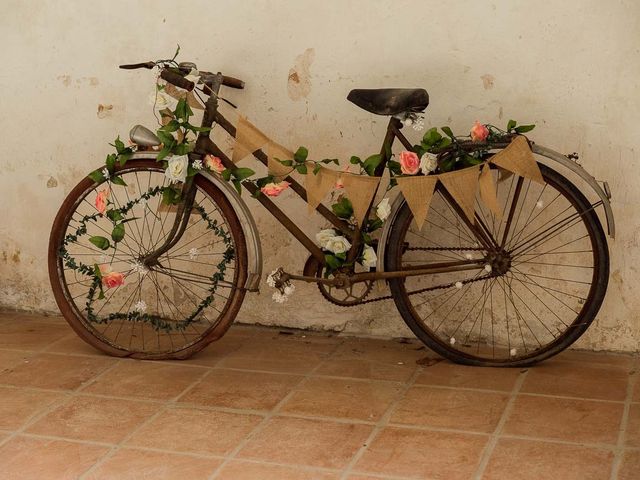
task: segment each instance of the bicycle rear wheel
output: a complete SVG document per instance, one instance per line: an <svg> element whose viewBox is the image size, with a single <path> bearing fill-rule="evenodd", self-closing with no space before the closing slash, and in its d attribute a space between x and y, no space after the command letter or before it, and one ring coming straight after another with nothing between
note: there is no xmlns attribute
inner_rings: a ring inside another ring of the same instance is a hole
<svg viewBox="0 0 640 480"><path fill-rule="evenodd" d="M239 220L228 200L218 188L201 175L195 176L196 194L186 229L178 242L153 265L145 264L145 259L166 240L176 217L176 209L162 204L162 192L168 181L159 165L154 160L132 160L115 172L127 185L118 185L108 181L98 185L87 177L71 191L58 212L52 228L49 246L49 275L55 298L63 315L79 336L93 346L111 355L153 359L186 358L222 336L237 314L245 294L243 288L246 277L247 254L245 240ZM122 223L126 235L116 243L111 235L114 225L109 215ZM101 215L96 207L96 198L102 191L109 202L106 213ZM114 249L95 242L97 236L106 238Z"/></svg>
<svg viewBox="0 0 640 480"><path fill-rule="evenodd" d="M396 305L406 323L427 346L454 362L482 366L523 366L535 363L558 353L576 341L586 330L599 310L607 288L609 269L609 258L605 234L592 205L578 189L559 173L540 165L545 184L541 185L514 175L497 183L497 197L504 215L499 219L482 205L477 203L476 225L481 224L498 245L489 249L466 223L444 190L436 189L423 231L418 231L411 212L405 203L394 222L385 259L387 270L402 270L414 265L470 259L482 260L477 269L389 280Z"/></svg>

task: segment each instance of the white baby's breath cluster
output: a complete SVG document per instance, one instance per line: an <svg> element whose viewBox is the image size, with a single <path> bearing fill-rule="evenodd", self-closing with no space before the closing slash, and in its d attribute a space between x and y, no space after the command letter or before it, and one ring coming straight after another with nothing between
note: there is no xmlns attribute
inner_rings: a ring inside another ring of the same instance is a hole
<svg viewBox="0 0 640 480"><path fill-rule="evenodd" d="M283 283L281 280L282 269L278 269L271 272L267 277L266 281L267 285L273 288L276 288L276 290L272 295L272 299L277 303L283 303L287 301L289 296L293 294L295 290L295 286L288 281Z"/></svg>
<svg viewBox="0 0 640 480"><path fill-rule="evenodd" d="M149 271L147 267L144 264L137 260L129 263L131 273L137 273L141 277L145 276Z"/></svg>

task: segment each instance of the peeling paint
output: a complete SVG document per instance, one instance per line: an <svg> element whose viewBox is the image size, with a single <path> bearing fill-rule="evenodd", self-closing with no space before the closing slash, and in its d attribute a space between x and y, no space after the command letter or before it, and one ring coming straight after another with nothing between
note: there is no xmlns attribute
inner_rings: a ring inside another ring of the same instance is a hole
<svg viewBox="0 0 640 480"><path fill-rule="evenodd" d="M97 113L98 118L103 119L111 116L112 114L113 109L113 105L109 104L98 104Z"/></svg>
<svg viewBox="0 0 640 480"><path fill-rule="evenodd" d="M57 79L62 81L62 84L66 87L70 86L71 82L71 76L69 75L60 75L62 76L58 76Z"/></svg>
<svg viewBox="0 0 640 480"><path fill-rule="evenodd" d="M489 74L486 74L479 77L481 78L483 83L483 87L485 90L489 90L493 88L494 86L495 77L493 75Z"/></svg>
<svg viewBox="0 0 640 480"><path fill-rule="evenodd" d="M311 86L310 67L315 57L315 51L313 48L309 48L303 53L296 57L294 67L290 69L287 82L287 89L288 95L292 100L297 101L307 97L311 91Z"/></svg>
<svg viewBox="0 0 640 480"><path fill-rule="evenodd" d="M54 188L58 186L58 184L57 180L53 177L49 177L46 184L47 188Z"/></svg>

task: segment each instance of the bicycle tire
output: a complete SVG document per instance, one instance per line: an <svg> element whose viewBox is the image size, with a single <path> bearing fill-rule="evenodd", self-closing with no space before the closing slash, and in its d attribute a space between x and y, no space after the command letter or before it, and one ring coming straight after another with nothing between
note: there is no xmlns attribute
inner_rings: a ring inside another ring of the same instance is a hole
<svg viewBox="0 0 640 480"><path fill-rule="evenodd" d="M49 240L48 257L49 277L56 302L63 316L80 338L98 350L113 356L143 359L184 359L203 349L212 342L222 337L236 317L245 296L244 283L247 276L247 248L240 221L232 206L220 189L200 174L195 176L195 183L198 191L215 205L222 221L226 222L233 245L233 259L234 265L232 285L229 289L230 293L216 321L200 332L191 335L188 341L186 334L184 344L175 345L171 339L171 347L161 351L144 348L144 338L142 348L133 349L102 335L73 300L65 276L65 267L60 253L75 212L91 192L96 190L101 185L86 177L68 194L55 217ZM153 160L130 160L125 166L116 168L115 175L121 175L133 172L145 173L159 175L163 173L161 166ZM145 325L140 325L141 333Z"/></svg>
<svg viewBox="0 0 640 480"><path fill-rule="evenodd" d="M414 307L406 287L406 279L390 279L389 284L396 306L404 321L417 337L428 347L444 357L456 363L476 366L521 367L532 365L559 353L571 345L585 332L596 316L603 301L607 288L609 273L609 255L605 233L597 216L590 203L577 187L559 173L539 163L544 180L561 194L578 213L578 217L587 232L593 255L593 267L588 294L581 309L573 322L569 324L564 332L552 341L532 351L512 357L505 354L506 358L489 358L488 354L473 354L464 349L469 344L455 344L453 336L448 343L445 336L437 333L440 326L432 327L427 326ZM407 251L406 238L413 216L405 202L396 217L387 245L387 253L385 257L385 268L390 271L402 269L402 261L403 251ZM503 287L507 329L509 329L507 305L509 305L506 289ZM486 302L490 294L493 303L493 291L485 297L485 302L479 310L486 311ZM482 340L482 323L478 337L478 345ZM510 299L515 307L514 314L518 310L513 295ZM492 336L494 326L492 309ZM545 278L542 274L534 276ZM472 330L477 322L477 317Z"/></svg>

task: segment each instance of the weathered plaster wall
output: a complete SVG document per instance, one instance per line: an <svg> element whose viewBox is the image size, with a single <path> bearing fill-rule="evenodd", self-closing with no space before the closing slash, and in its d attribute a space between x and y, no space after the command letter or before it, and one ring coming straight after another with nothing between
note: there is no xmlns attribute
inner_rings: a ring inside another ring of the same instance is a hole
<svg viewBox="0 0 640 480"><path fill-rule="evenodd" d="M153 124L147 98L154 82L148 71L127 72L116 70L119 63L141 61L170 55L180 42L183 59L245 79L247 90L226 94L267 133L287 146L308 145L312 151L339 157L378 150L386 120L358 109L344 99L353 87L423 86L431 93L427 125L449 125L462 132L476 119L503 125L509 117L538 124L532 138L561 152L578 151L585 167L597 177L610 180L619 234L611 243L612 273L609 293L598 319L579 345L594 349L637 350L640 342L639 298L637 291L640 254L640 172L637 152L640 118L640 3L632 1L432 1L233 1L82 1L30 2L3 0L0 27L3 66L0 71L2 139L0 158L0 189L4 203L0 216L0 306L56 311L48 283L45 258L49 228L58 205L76 182L103 159L115 134L125 136L132 123ZM302 287L291 304L276 307L267 294L249 296L239 318L243 321L383 334L407 332L391 304L344 310L324 303L312 286ZM269 271L286 259L301 268L305 252L266 215L257 216L267 256L265 270ZM291 208L293 218L313 232L322 224L307 217L304 208Z"/></svg>

